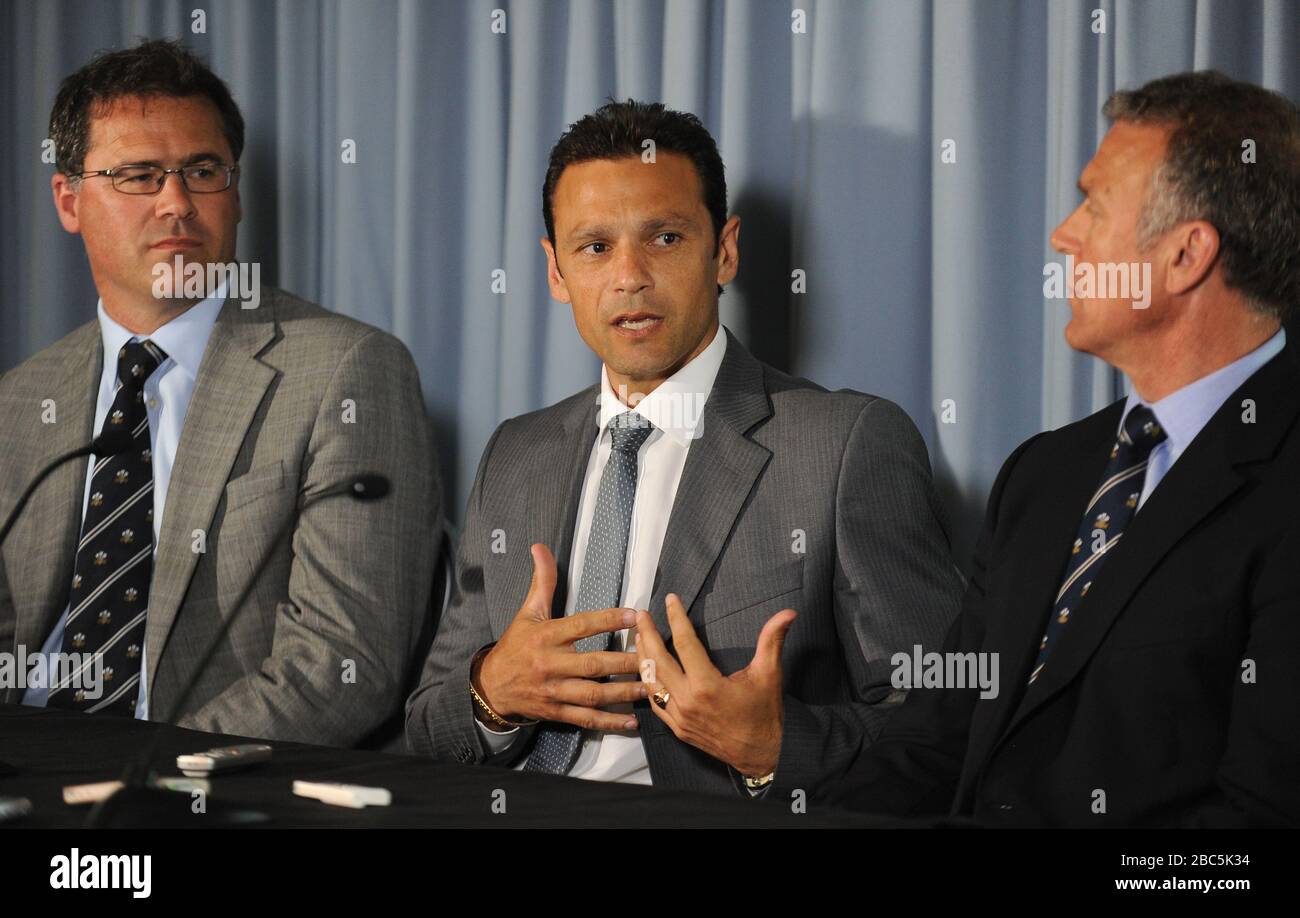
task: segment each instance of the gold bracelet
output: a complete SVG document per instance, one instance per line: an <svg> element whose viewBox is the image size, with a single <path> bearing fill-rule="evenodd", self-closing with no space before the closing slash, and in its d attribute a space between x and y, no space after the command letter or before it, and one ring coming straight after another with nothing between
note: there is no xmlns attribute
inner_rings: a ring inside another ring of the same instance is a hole
<svg viewBox="0 0 1300 918"><path fill-rule="evenodd" d="M743 775L741 776L747 789L752 790L759 790L774 782L775 772L773 771L761 777L753 778Z"/></svg>
<svg viewBox="0 0 1300 918"><path fill-rule="evenodd" d="M473 682L473 674L479 662L491 649L496 644L493 642L480 649L471 660L469 686L471 697L478 706L493 723L505 729L511 729L535 725L539 721L533 720L518 722L513 722L496 713L477 690Z"/></svg>

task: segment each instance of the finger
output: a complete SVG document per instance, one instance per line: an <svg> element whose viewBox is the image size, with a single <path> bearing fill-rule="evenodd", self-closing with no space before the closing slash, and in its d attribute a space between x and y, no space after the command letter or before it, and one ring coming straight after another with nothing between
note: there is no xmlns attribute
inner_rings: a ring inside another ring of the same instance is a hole
<svg viewBox="0 0 1300 918"><path fill-rule="evenodd" d="M561 704L552 708L546 715L547 720L571 724L586 729L612 731L627 731L636 730L637 724L635 716L628 714L614 714L587 707Z"/></svg>
<svg viewBox="0 0 1300 918"><path fill-rule="evenodd" d="M611 608L577 613L555 621L554 639L559 643L571 643L581 638L602 633L619 631L631 627L635 624L635 611L627 608Z"/></svg>
<svg viewBox="0 0 1300 918"><path fill-rule="evenodd" d="M601 708L616 704L631 703L644 699L649 695L645 684L638 681L621 681L604 683L583 679L566 679L555 684L552 695L554 700L567 705L591 708Z"/></svg>
<svg viewBox="0 0 1300 918"><path fill-rule="evenodd" d="M769 675L781 672L780 657L787 635L797 616L795 610L786 608L780 611L765 623L758 638L755 654L748 669Z"/></svg>
<svg viewBox="0 0 1300 918"><path fill-rule="evenodd" d="M641 660L641 681L659 683L660 687L679 688L684 685L685 677L677 662L664 644L652 619L647 611L643 610L637 613L637 653Z"/></svg>
<svg viewBox="0 0 1300 918"><path fill-rule="evenodd" d="M669 698L663 708L654 700L653 695L666 687L657 683L646 684L650 699L650 708L656 717L670 727L675 735L681 739L677 722L672 711L675 706L675 701L671 696L671 690L669 690Z"/></svg>
<svg viewBox="0 0 1300 918"><path fill-rule="evenodd" d="M527 617L534 620L545 621L551 618L552 603L557 580L557 573L555 559L547 546L541 543L535 543L530 548L533 570L529 588L517 617Z"/></svg>
<svg viewBox="0 0 1300 918"><path fill-rule="evenodd" d="M672 631L674 647L683 669L688 676L702 675L717 671L709 658L707 651L699 640L690 622L685 608L676 594L670 592L665 599L669 623Z"/></svg>
<svg viewBox="0 0 1300 918"><path fill-rule="evenodd" d="M609 675L634 674L639 672L639 663L638 654L630 652L591 651L589 652L559 655L554 671L558 675L594 679Z"/></svg>

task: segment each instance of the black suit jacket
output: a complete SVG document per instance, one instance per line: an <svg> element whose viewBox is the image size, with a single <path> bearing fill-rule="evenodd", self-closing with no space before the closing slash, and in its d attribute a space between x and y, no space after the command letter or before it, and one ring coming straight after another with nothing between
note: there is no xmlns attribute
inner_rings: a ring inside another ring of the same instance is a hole
<svg viewBox="0 0 1300 918"><path fill-rule="evenodd" d="M946 638L944 651L999 653L1000 692L986 701L972 689L915 689L880 737L828 796L858 808L905 815L946 814L1002 825L1300 825L1300 410L1300 372L1293 342L1236 390L1182 454L1136 514L1032 687L1025 685L1084 509L1100 478L1123 411L1123 401L1070 426L1033 437L1008 458L993 488L962 612Z"/></svg>

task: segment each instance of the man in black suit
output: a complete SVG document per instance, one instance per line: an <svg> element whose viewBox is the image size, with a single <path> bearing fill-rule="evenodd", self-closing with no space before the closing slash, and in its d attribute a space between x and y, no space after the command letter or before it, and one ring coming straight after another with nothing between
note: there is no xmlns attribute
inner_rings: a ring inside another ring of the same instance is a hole
<svg viewBox="0 0 1300 918"><path fill-rule="evenodd" d="M1084 201L1053 233L1052 246L1078 261L1077 278L1121 280L1120 264L1151 273L1145 290L1082 290L1072 298L1067 341L1129 374L1133 394L1088 418L1028 440L1009 457L993 487L963 609L935 662L997 664L1001 688L996 694L949 686L915 689L880 737L827 796L857 808L902 815L965 818L998 825L1135 826L1297 825L1300 820L1300 369L1280 325L1294 316L1300 293L1300 110L1282 96L1208 71L1167 77L1111 97L1104 110L1114 124L1080 178Z"/></svg>

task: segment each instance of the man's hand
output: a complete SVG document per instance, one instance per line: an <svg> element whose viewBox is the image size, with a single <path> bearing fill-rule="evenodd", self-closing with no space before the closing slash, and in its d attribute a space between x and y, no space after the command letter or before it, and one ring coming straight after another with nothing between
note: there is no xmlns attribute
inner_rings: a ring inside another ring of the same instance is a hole
<svg viewBox="0 0 1300 918"><path fill-rule="evenodd" d="M767 621L760 633L754 657L746 668L726 677L713 665L690 623L682 603L675 594L667 594L666 606L674 644L681 666L667 650L648 612L637 613L637 653L642 662L642 675L652 694L666 688L670 695L666 710L651 700L651 708L679 739L726 763L744 776L761 777L775 771L781 749L783 706L781 652L787 633L798 613L786 608Z"/></svg>
<svg viewBox="0 0 1300 918"><path fill-rule="evenodd" d="M531 719L564 722L585 728L617 731L636 729L635 716L600 711L602 707L646 698L647 687L639 681L598 682L602 676L639 672L636 653L595 651L578 653L573 642L587 636L617 631L635 624L634 610L617 608L583 612L555 620L550 616L557 576L555 560L545 544L531 545L533 574L529 590L515 619L481 662L475 687L494 711L507 720Z"/></svg>

